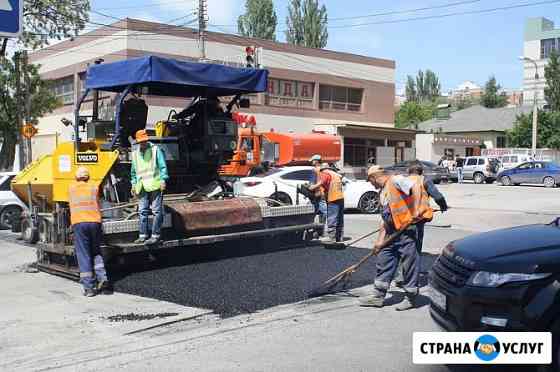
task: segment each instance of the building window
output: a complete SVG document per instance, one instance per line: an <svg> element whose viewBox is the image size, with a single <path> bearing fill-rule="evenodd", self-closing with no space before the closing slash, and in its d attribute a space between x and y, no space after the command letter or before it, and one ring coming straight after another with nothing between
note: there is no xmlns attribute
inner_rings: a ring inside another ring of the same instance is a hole
<svg viewBox="0 0 560 372"><path fill-rule="evenodd" d="M276 106L285 106L301 108L313 108L314 87L314 83L298 81L276 79L272 78L268 80L268 87L266 97L266 104Z"/></svg>
<svg viewBox="0 0 560 372"><path fill-rule="evenodd" d="M367 162L367 151L366 140L361 138L345 138L344 143L344 166L351 167L365 167Z"/></svg>
<svg viewBox="0 0 560 372"><path fill-rule="evenodd" d="M541 40L541 53L540 57L541 59L545 59L549 58L552 51L553 50L559 50L560 48L560 38L556 39L554 38L550 38L552 39L545 39Z"/></svg>
<svg viewBox="0 0 560 372"><path fill-rule="evenodd" d="M320 85L319 98L320 101L319 106L320 110L329 110L352 111L357 112L361 111L363 93L363 89L334 86L324 85Z"/></svg>
<svg viewBox="0 0 560 372"><path fill-rule="evenodd" d="M496 147L499 148L505 148L506 146L506 137L504 136L498 136L497 139Z"/></svg>
<svg viewBox="0 0 560 372"><path fill-rule="evenodd" d="M73 76L65 78L52 81L52 89L56 97L65 105L74 104L74 80Z"/></svg>

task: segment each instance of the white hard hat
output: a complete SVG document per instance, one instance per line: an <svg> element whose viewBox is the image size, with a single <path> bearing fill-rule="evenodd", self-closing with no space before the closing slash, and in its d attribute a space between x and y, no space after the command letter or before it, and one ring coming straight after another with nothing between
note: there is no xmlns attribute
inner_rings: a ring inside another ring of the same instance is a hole
<svg viewBox="0 0 560 372"><path fill-rule="evenodd" d="M319 161L319 163L322 159L321 155L317 154L316 154L312 156L310 160L310 162L315 161Z"/></svg>

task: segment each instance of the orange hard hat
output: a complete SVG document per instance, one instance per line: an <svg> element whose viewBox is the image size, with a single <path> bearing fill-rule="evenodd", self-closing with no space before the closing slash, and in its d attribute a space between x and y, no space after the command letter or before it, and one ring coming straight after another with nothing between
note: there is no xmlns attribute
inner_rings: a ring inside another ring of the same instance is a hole
<svg viewBox="0 0 560 372"><path fill-rule="evenodd" d="M146 142L149 140L148 134L147 134L146 130L139 130L136 132L135 139L137 143Z"/></svg>

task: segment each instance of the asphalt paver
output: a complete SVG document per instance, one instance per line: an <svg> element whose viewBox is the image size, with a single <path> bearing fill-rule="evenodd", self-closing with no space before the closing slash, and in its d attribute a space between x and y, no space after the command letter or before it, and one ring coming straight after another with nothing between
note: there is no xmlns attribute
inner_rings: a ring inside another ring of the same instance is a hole
<svg viewBox="0 0 560 372"><path fill-rule="evenodd" d="M128 265L129 273L123 272L115 279L115 291L162 300L184 305L209 309L223 317L228 317L260 310L283 304L293 303L307 299L321 287L323 282L360 259L368 253L368 249L356 248L348 248L344 250L328 250L319 245L293 248L282 247L277 241L254 243L246 242L191 248L176 249L152 258L152 263L139 265ZM355 272L348 284L348 289L364 286L373 282L375 274L375 256ZM427 267L433 260L433 256L423 259Z"/></svg>

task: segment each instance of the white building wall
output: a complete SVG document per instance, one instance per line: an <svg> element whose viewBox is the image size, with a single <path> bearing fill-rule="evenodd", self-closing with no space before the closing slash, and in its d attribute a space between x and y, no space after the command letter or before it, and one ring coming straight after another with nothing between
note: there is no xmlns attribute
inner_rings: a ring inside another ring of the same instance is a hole
<svg viewBox="0 0 560 372"><path fill-rule="evenodd" d="M433 134L426 133L424 134L416 134L416 138L415 142L416 146L416 158L420 160L429 161L434 161L434 152L433 148L434 136Z"/></svg>

